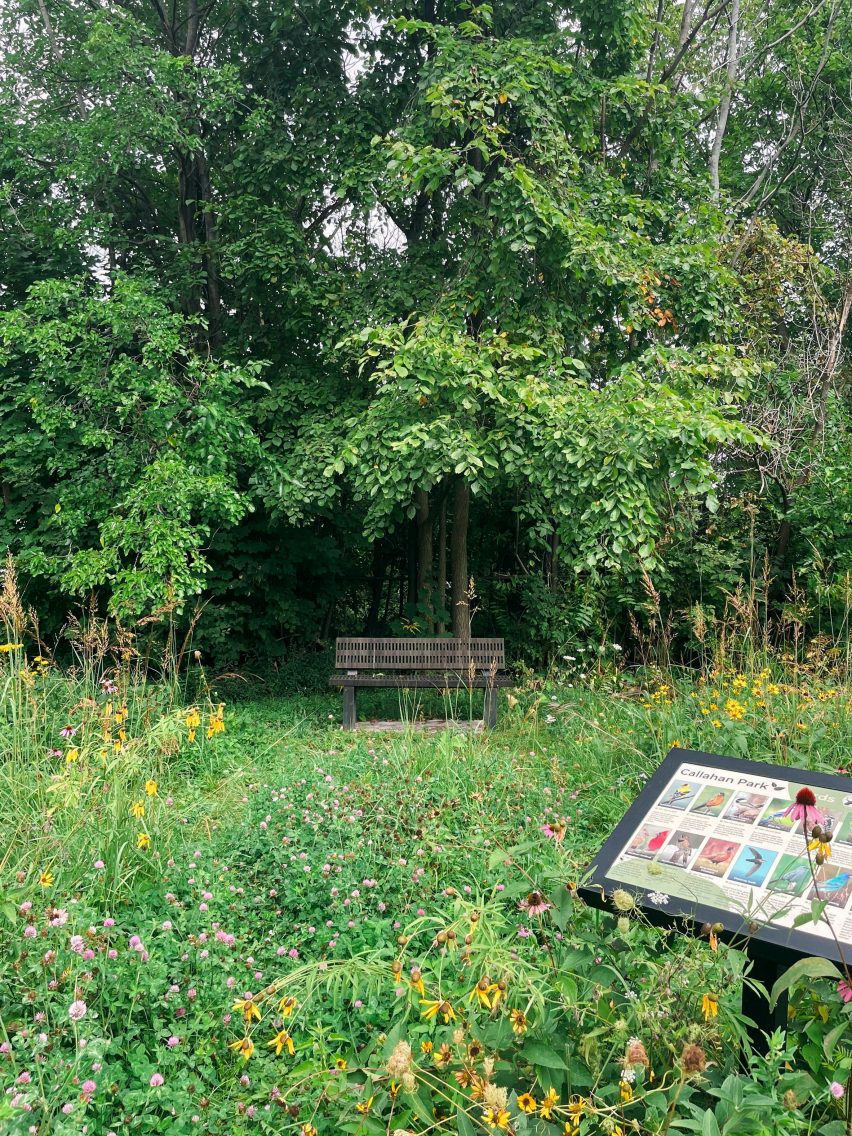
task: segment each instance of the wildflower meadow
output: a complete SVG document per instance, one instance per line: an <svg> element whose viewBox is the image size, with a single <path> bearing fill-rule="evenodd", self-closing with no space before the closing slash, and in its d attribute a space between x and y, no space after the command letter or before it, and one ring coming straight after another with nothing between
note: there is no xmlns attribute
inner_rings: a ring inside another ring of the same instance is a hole
<svg viewBox="0 0 852 1136"><path fill-rule="evenodd" d="M598 648L516 688L497 731L420 733L415 726L396 734L342 733L332 695L228 700L191 654L180 673L141 653L137 639L100 624L71 628L74 662L64 669L29 645L12 576L7 576L2 674L2 861L0 865L0 1131L12 1134L335 1134L518 1133L540 1136L849 1133L852 988L847 980L811 970L791 991L789 1030L769 1036L764 1052L752 1050L740 1002L750 974L746 954L708 930L695 937L649 925L629 891L615 891L605 912L587 908L576 893L592 854L673 743L817 769L843 769L851 694L826 667L718 669L695 675L628 672L614 652Z"/></svg>

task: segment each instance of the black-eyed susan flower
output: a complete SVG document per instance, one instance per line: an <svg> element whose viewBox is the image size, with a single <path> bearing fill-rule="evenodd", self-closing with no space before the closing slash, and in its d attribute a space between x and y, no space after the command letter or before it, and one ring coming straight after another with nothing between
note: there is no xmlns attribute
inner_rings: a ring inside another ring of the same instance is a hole
<svg viewBox="0 0 852 1136"><path fill-rule="evenodd" d="M711 1018L715 1018L718 1014L718 998L713 994L709 993L705 993L702 998L702 1010L704 1015L705 1021L709 1021Z"/></svg>
<svg viewBox="0 0 852 1136"><path fill-rule="evenodd" d="M511 1118L510 1114L506 1109L495 1107L486 1107L483 1111L482 1118L482 1122L490 1128L496 1130L508 1130Z"/></svg>
<svg viewBox="0 0 852 1136"><path fill-rule="evenodd" d="M431 1054L433 1050L434 1046L432 1040L426 1039L420 1042L420 1048L422 1053L427 1056Z"/></svg>
<svg viewBox="0 0 852 1136"><path fill-rule="evenodd" d="M254 1052L254 1044L250 1037L246 1036L228 1044L229 1047L241 1055L246 1062Z"/></svg>
<svg viewBox="0 0 852 1136"><path fill-rule="evenodd" d="M522 1113L533 1114L537 1111L538 1103L535 1097L531 1093L527 1092L517 1096L517 1106Z"/></svg>
<svg viewBox="0 0 852 1136"><path fill-rule="evenodd" d="M249 1023L252 1019L261 1020L261 1011L257 1003L251 998L236 1000L232 1006L232 1010L242 1013L246 1022Z"/></svg>
<svg viewBox="0 0 852 1136"><path fill-rule="evenodd" d="M374 1100L374 1096L370 1096L367 1100L356 1104L356 1111L363 1115L366 1115L370 1113Z"/></svg>
<svg viewBox="0 0 852 1136"><path fill-rule="evenodd" d="M347 1060L342 1057L338 1057L335 1061L335 1066L338 1070L342 1071L346 1071L348 1064Z"/></svg>
<svg viewBox="0 0 852 1136"><path fill-rule="evenodd" d="M48 870L43 870L39 876L39 884L43 887L51 887L54 881L54 875Z"/></svg>
<svg viewBox="0 0 852 1136"><path fill-rule="evenodd" d="M632 1085L629 1081L622 1079L619 1084L620 1098L623 1103L629 1103L633 1098L633 1090Z"/></svg>
<svg viewBox="0 0 852 1136"><path fill-rule="evenodd" d="M425 988L421 969L415 966L411 968L409 983L412 989L417 992L420 998L425 998Z"/></svg>
<svg viewBox="0 0 852 1136"><path fill-rule="evenodd" d="M452 1051L450 1047L447 1043L443 1043L433 1055L434 1064L439 1068L444 1069L448 1068L452 1061Z"/></svg>
<svg viewBox="0 0 852 1136"><path fill-rule="evenodd" d="M293 1057L295 1050L293 1041L287 1030L281 1028L267 1044L268 1048L274 1048L276 1056L280 1056L281 1052L286 1048L289 1055Z"/></svg>
<svg viewBox="0 0 852 1136"><path fill-rule="evenodd" d="M515 1034L519 1036L525 1033L528 1028L528 1020L524 1012L519 1009L512 1009L509 1014L512 1025L512 1029Z"/></svg>
<svg viewBox="0 0 852 1136"><path fill-rule="evenodd" d="M397 1097L400 1091L400 1083L391 1080L388 1090L389 1096L392 1101L396 1100Z"/></svg>
<svg viewBox="0 0 852 1136"><path fill-rule="evenodd" d="M139 850L147 850L151 845L151 838L147 833L141 832L137 835L136 845Z"/></svg>

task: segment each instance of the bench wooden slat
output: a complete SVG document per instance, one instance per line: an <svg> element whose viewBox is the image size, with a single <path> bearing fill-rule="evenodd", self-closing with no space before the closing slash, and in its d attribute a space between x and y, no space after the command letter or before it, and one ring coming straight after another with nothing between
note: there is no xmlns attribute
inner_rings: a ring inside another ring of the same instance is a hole
<svg viewBox="0 0 852 1136"><path fill-rule="evenodd" d="M329 680L329 685L338 688L351 687L436 689L488 689L493 687L506 688L517 685L515 680L506 675L485 676L478 673L471 681L467 676L459 674L429 675L404 675L396 674L386 676L366 675L334 675Z"/></svg>
<svg viewBox="0 0 852 1136"><path fill-rule="evenodd" d="M336 639L336 668L346 670L467 670L472 666L478 670L500 670L505 668L504 640L500 638L479 638L468 640L424 638L399 639L391 638L350 637Z"/></svg>

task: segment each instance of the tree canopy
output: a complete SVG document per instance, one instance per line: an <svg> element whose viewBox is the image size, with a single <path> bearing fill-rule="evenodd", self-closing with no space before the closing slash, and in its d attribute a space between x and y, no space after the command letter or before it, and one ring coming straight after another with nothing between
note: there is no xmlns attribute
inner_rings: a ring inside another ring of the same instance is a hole
<svg viewBox="0 0 852 1136"><path fill-rule="evenodd" d="M675 611L705 604L711 613L761 564L779 628L792 588L806 588L821 619L842 601L850 564L849 407L845 352L852 287L849 265L850 2L553 0L401 0L243 4L236 0L28 0L1 14L0 322L3 536L41 609L54 621L85 595L126 618L169 609L185 620L203 602L202 638L224 659L279 652L341 632L415 629L468 635L475 592L475 629L506 631L516 651L539 663L580 633L625 627L628 600L653 592Z"/></svg>

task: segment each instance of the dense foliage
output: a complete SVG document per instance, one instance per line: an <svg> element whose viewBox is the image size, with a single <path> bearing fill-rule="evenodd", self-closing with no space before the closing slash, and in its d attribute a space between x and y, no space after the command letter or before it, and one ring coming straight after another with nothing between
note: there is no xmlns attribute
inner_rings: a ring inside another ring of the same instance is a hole
<svg viewBox="0 0 852 1136"><path fill-rule="evenodd" d="M630 630L626 612L654 593L662 622L674 617L673 649L692 659L696 640L681 614L698 603L711 626L737 591L758 591L770 639L803 642L817 629L845 629L850 564L849 435L844 340L852 296L848 263L849 0L696 3L427 0L281 0L266 6L148 0L26 0L2 12L0 183L0 344L3 540L13 551L48 630L83 596L126 618L168 609L187 624L201 604L200 643L224 662L281 656L295 645L326 642L335 631L450 630L506 631L513 654L537 665L590 629L638 644L649 623Z"/></svg>

